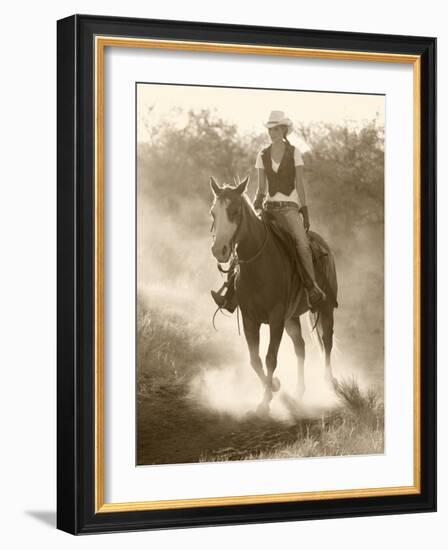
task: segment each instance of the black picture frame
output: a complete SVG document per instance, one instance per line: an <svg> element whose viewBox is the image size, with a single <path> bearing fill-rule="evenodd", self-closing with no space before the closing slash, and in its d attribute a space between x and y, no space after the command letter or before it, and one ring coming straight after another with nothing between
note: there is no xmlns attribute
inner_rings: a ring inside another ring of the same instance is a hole
<svg viewBox="0 0 448 550"><path fill-rule="evenodd" d="M58 95L57 116L57 193L58 269L57 312L58 319L57 426L57 528L74 534L181 527L203 526L425 512L436 511L436 124L436 38L263 27L179 21L151 20L83 15L75 15L57 22L57 91ZM416 494L231 505L152 510L118 511L97 513L95 509L95 378L94 373L95 257L94 234L95 217L94 176L95 154L94 99L94 40L97 35L238 44L245 44L354 52L377 52L420 56L421 73L420 161L421 171L421 254L420 333L421 343L420 492Z"/></svg>

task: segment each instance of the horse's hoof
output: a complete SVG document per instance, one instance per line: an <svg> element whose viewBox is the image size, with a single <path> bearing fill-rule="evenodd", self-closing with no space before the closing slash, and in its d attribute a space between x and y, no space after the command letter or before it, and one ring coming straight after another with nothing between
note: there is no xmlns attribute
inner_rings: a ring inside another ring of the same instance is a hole
<svg viewBox="0 0 448 550"><path fill-rule="evenodd" d="M272 383L271 388L273 392L278 392L281 386L280 381L277 377L275 377L272 379Z"/></svg>

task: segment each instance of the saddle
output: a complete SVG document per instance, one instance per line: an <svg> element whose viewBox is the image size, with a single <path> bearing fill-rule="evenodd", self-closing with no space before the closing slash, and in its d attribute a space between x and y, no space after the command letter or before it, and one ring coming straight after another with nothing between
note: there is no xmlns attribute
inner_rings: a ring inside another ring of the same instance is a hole
<svg viewBox="0 0 448 550"><path fill-rule="evenodd" d="M328 245L322 237L317 233L309 230L308 234L317 284L325 293L332 303L333 307L338 307L337 296L330 283L329 276L333 268L333 258ZM293 238L290 234L277 224L274 218L269 212L263 211L262 218L274 239L287 256L298 264L298 270L303 281L302 272L303 272Z"/></svg>

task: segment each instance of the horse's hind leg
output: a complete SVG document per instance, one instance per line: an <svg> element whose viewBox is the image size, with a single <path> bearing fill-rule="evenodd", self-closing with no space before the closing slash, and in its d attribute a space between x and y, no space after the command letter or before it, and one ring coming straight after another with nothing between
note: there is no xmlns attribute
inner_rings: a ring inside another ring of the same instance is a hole
<svg viewBox="0 0 448 550"><path fill-rule="evenodd" d="M293 342L296 356L297 356L298 374L297 393L300 400L302 398L305 391L304 372L305 348L305 343L302 334L300 320L299 318L288 319L285 325L286 330L288 334Z"/></svg>
<svg viewBox="0 0 448 550"><path fill-rule="evenodd" d="M321 314L322 339L325 355L325 380L333 387L337 386L337 379L333 375L331 361L331 353L333 344L334 312L333 307L329 308L324 308Z"/></svg>

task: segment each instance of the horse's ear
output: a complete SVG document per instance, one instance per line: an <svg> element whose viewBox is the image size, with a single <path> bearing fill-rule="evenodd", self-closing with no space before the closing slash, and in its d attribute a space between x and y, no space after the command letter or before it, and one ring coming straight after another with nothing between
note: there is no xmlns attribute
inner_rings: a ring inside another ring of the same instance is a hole
<svg viewBox="0 0 448 550"><path fill-rule="evenodd" d="M246 190L250 177L248 174L245 179L236 187L236 190L239 194L243 194Z"/></svg>
<svg viewBox="0 0 448 550"><path fill-rule="evenodd" d="M210 176L210 185L213 192L215 196L219 196L222 190L219 186L215 179L214 180L213 176Z"/></svg>

